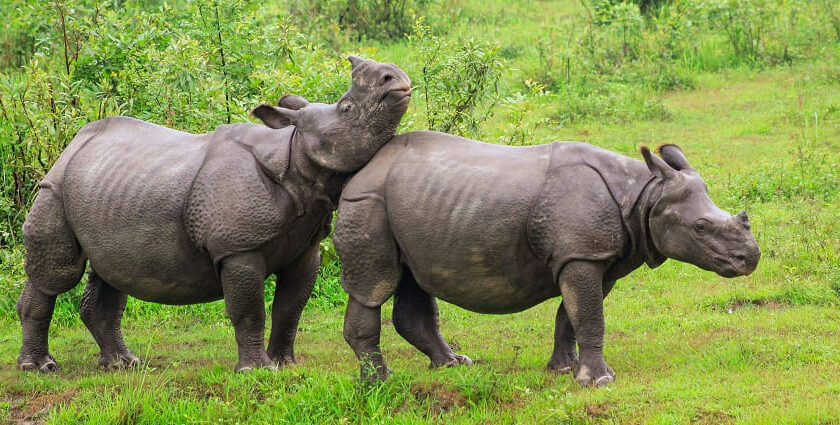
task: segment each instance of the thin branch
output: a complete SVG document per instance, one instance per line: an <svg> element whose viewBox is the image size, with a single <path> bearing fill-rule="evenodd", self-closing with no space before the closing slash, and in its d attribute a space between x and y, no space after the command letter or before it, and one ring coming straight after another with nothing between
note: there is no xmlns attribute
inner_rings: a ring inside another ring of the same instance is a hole
<svg viewBox="0 0 840 425"><path fill-rule="evenodd" d="M70 74L70 70L69 66L70 62L69 57L69 40L68 35L66 29L66 21L64 11L64 6L60 4L57 0L55 3L55 6L58 11L60 19L60 23L63 36L64 46L64 57L66 73L69 75Z"/></svg>
<svg viewBox="0 0 840 425"><path fill-rule="evenodd" d="M231 124L230 101L230 93L227 73L225 52L223 46L222 34L218 8L218 2L214 0L214 8L218 41L219 45L218 46L221 60L221 64L223 76L223 80L225 92L225 106L227 118L227 123Z"/></svg>

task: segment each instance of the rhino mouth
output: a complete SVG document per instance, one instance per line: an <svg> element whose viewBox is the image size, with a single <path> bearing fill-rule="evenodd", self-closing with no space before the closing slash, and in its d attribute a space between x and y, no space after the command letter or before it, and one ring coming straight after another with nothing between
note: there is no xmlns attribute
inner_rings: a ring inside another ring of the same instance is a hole
<svg viewBox="0 0 840 425"><path fill-rule="evenodd" d="M393 99L395 103L403 103L407 102L410 98L412 91L411 87L409 85L405 85L393 89L386 92L382 95L380 99L380 103L383 103L389 97Z"/></svg>
<svg viewBox="0 0 840 425"><path fill-rule="evenodd" d="M718 265L714 271L721 276L726 278L730 278L749 275L755 268L750 267L745 257L733 256L712 255L712 258Z"/></svg>

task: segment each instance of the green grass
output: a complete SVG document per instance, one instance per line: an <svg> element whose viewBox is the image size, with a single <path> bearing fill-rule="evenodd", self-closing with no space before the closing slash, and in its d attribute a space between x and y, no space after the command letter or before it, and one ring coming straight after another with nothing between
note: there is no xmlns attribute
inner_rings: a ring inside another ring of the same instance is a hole
<svg viewBox="0 0 840 425"><path fill-rule="evenodd" d="M640 91L660 114L628 113L568 120L569 100L556 93L533 97L524 82L540 63L535 45L553 27L582 21L579 1L514 3L472 0L458 3L458 22L447 37L472 37L498 43L507 60L499 91L505 97L521 91L530 106L522 124L534 144L557 139L586 141L637 158L640 144L678 143L707 182L714 202L731 213L747 208L763 257L754 275L731 280L671 260L656 270L640 269L619 282L605 303L606 324L605 355L618 379L606 389L580 388L569 375L556 375L545 368L552 346L555 299L525 312L505 316L478 315L441 302L441 330L451 343L478 362L470 367L428 370L428 360L394 332L387 304L383 322L383 349L394 374L384 385L360 385L356 360L341 336L344 295L336 285L337 266L331 247L316 297L304 312L296 348L300 366L274 372L232 373L237 355L232 331L220 302L189 307L168 307L131 300L123 323L127 343L146 363L137 370L107 372L96 369L98 348L76 315L81 287L60 297L56 320L51 331L51 349L62 369L55 375L21 373L14 368L21 337L13 306L23 278L21 247L0 251L0 361L0 423L361 423L528 423L715 424L738 423L819 424L840 423L840 229L840 55L826 54L780 66L748 66L733 59L724 40L699 41L696 57L684 58L694 88ZM482 140L501 141L510 129L512 110L498 105L496 115L481 126ZM405 42L367 44L374 57L412 64L412 51ZM408 118L419 128L421 105L415 98Z"/></svg>

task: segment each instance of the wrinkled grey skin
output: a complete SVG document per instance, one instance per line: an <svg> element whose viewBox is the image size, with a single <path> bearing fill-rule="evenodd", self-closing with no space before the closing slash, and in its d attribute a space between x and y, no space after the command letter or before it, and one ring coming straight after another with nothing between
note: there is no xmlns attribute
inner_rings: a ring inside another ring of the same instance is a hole
<svg viewBox="0 0 840 425"><path fill-rule="evenodd" d="M500 314L522 311L552 297L563 296L556 318L555 346L547 367L560 372L573 372L581 385L607 385L616 376L603 357L604 316L602 302L617 280L645 263L654 269L669 257L688 262L726 277L746 275L754 270L761 255L744 212L733 217L713 205L703 181L674 144L661 147L661 160L642 147L645 163L585 144L564 141L530 148L490 145L435 132L414 132L396 136L347 184L341 196L334 240L342 265L342 285L350 295L345 321L344 336L363 364L362 378L383 379L389 374L379 347L380 305L394 294L393 322L397 332L431 359L431 367L472 363L468 357L454 353L439 333L436 297L475 312Z"/></svg>
<svg viewBox="0 0 840 425"><path fill-rule="evenodd" d="M204 135L188 134L126 117L109 118L84 126L41 183L41 189L24 224L27 281L17 306L23 329L23 345L16 365L23 370L54 371L58 366L48 350L48 329L57 295L77 285L89 260L91 278L82 296L81 316L101 349L99 364L105 368L135 365L140 360L126 348L119 327L127 295L163 304L190 304L225 299L227 314L233 322L239 355L236 371L294 363L293 345L299 317L312 289L319 264L319 241L327 236L341 187L394 133L410 99L410 80L397 66L351 57L353 82L347 93L334 105L310 103L298 96L284 96L277 107L262 104L252 112L266 124L231 124ZM278 277L272 316L273 325L266 352L264 344L264 279L274 272Z"/></svg>

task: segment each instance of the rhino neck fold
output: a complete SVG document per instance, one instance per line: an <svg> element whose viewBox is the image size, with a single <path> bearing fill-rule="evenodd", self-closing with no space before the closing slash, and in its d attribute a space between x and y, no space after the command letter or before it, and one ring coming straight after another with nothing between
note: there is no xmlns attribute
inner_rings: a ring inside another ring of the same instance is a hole
<svg viewBox="0 0 840 425"><path fill-rule="evenodd" d="M651 268L655 268L661 265L667 258L657 250L651 238L649 220L651 210L662 194L662 179L652 175L649 178L637 184L627 198L630 201L621 205L622 220L630 238L630 257L640 257Z"/></svg>
<svg viewBox="0 0 840 425"><path fill-rule="evenodd" d="M285 191L291 196L295 205L297 216L303 216L313 204L324 203L329 209L334 211L337 207L337 203L341 189L349 174L336 172L325 168L319 165L309 157L306 148L306 141L301 133L296 130L291 139L290 165L287 174L280 184Z"/></svg>

